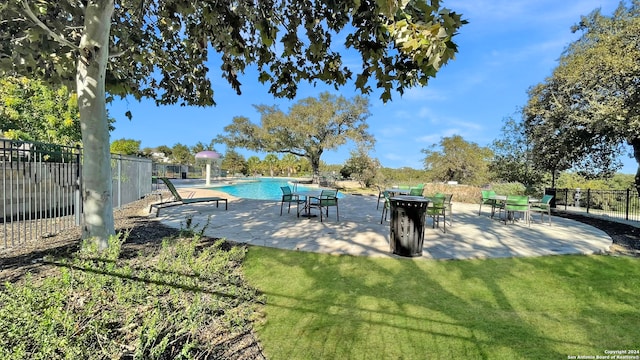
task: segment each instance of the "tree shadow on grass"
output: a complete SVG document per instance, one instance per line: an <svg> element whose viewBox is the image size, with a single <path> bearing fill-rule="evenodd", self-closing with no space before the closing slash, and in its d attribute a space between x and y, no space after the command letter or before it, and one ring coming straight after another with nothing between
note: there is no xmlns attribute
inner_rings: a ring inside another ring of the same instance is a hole
<svg viewBox="0 0 640 360"><path fill-rule="evenodd" d="M481 358L501 357L530 358L558 358L568 356L561 349L591 349L602 340L581 332L580 313L567 327L571 331L579 330L579 336L558 333L563 324L556 324L554 329L545 328L545 322L563 321L564 316L553 320L537 302L537 292L546 290L540 285L528 297L526 289L511 289L529 267L535 268L538 261L520 258L510 259L458 261L420 261L405 259L378 259L298 253L294 256L271 249L265 258L249 258L248 263L258 262L263 264L252 271L265 273L258 276L280 278L275 281L264 279L269 288L261 288L266 296L268 305L281 309L272 311L262 334L267 340L263 344L267 349L292 358L373 358L458 358L462 357ZM579 257L559 256L542 272L552 272ZM613 310L602 309L600 316L615 315ZM572 296L571 285L561 287ZM557 313L558 309L549 309L550 314ZM285 329L276 329L281 321ZM291 339L282 342L277 337ZM273 269L285 269L279 273ZM270 349L275 344L279 349Z"/></svg>

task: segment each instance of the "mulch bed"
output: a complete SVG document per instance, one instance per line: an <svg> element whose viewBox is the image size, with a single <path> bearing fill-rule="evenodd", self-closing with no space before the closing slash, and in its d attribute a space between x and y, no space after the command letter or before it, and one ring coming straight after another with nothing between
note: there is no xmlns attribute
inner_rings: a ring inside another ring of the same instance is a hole
<svg viewBox="0 0 640 360"><path fill-rule="evenodd" d="M635 226L618 222L608 220L596 217L572 213L559 212L554 214L555 215L574 220L593 226L607 233L613 239L613 244L610 248L610 253L614 255L622 255L640 257L640 228Z"/></svg>
<svg viewBox="0 0 640 360"><path fill-rule="evenodd" d="M55 273L56 269L42 261L45 256L64 257L69 256L79 250L81 236L80 229L73 229L64 231L54 236L22 245L12 249L5 249L0 252L0 286L6 282L18 282L25 274L30 273L37 277L42 277ZM149 202L145 200L141 200L118 209L114 212L116 232L128 231L127 241L123 245L121 251L121 258L127 258L156 252L160 249L163 239L178 235L179 231L147 218ZM260 345L252 330L235 337L230 337L223 334L215 334L221 337L218 341L225 344L229 351L227 355L229 359L265 359ZM216 239L205 238L201 241L206 244Z"/></svg>

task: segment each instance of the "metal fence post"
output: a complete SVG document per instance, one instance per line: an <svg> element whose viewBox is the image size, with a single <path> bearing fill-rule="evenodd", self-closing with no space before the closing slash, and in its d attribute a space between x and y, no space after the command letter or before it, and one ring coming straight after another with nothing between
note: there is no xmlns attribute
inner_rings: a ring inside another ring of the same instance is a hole
<svg viewBox="0 0 640 360"><path fill-rule="evenodd" d="M82 174L81 167L81 149L79 145L76 145L76 162L77 166L76 170L75 193L75 225L79 226L81 223L81 216L83 212L82 195L82 181L81 172Z"/></svg>
<svg viewBox="0 0 640 360"><path fill-rule="evenodd" d="M630 189L627 189L626 192L625 211L625 220L629 220L630 201Z"/></svg>
<svg viewBox="0 0 640 360"><path fill-rule="evenodd" d="M122 206L122 155L118 153L118 156L116 160L117 164L117 179L118 195L117 206L118 208Z"/></svg>
<svg viewBox="0 0 640 360"><path fill-rule="evenodd" d="M141 168L142 164L139 160L137 163L137 184L138 182L137 188L138 192L137 196L139 200L140 199L142 198L142 173Z"/></svg>

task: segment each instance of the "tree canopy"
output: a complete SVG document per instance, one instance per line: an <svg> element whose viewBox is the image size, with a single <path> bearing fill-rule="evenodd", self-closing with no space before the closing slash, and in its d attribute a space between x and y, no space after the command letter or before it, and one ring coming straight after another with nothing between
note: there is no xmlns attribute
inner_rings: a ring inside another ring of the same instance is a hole
<svg viewBox="0 0 640 360"><path fill-rule="evenodd" d="M300 100L290 108L289 113L285 113L275 106L258 105L254 106L262 116L260 125L252 123L247 117L235 117L232 123L224 128L225 134L219 136L219 141L224 142L231 148L239 147L257 151L287 153L307 158L312 166L314 180L318 181L321 155L324 151L335 149L351 140L357 143L368 144L373 144L374 138L367 132L368 128L366 120L370 114L368 110L369 103L366 98L357 96L350 100L343 97L324 92L317 99L312 97Z"/></svg>
<svg viewBox="0 0 640 360"><path fill-rule="evenodd" d="M110 150L112 153L124 155L137 155L141 153L140 147L141 141L137 140L129 139L121 138L123 139L114 140L110 146Z"/></svg>
<svg viewBox="0 0 640 360"><path fill-rule="evenodd" d="M191 148L192 153L195 154L202 151L216 151L215 148L215 143L216 145L215 139L212 139L209 144L205 144L199 141L193 146Z"/></svg>
<svg viewBox="0 0 640 360"><path fill-rule="evenodd" d="M501 137L494 140L491 146L494 155L490 165L490 169L493 176L498 180L506 182L519 182L528 187L542 185L545 177L543 171L535 166L533 159L535 155L531 149L528 135L523 124L523 120L519 120L513 117L508 117L503 120L503 126L501 130ZM555 171L550 171L554 175Z"/></svg>
<svg viewBox="0 0 640 360"><path fill-rule="evenodd" d="M0 133L8 137L23 140L37 141L65 145L75 145L80 143L81 137L77 97L64 86L54 89L39 80L31 80L25 77L6 77L0 79Z"/></svg>
<svg viewBox="0 0 640 360"><path fill-rule="evenodd" d="M465 141L460 135L452 135L454 136L442 138L439 144L434 144L428 149L421 150L425 155L424 162L425 168L434 180L445 181L457 181L464 184L479 185L488 181L488 164L493 155L492 151L487 147L481 147L474 143Z"/></svg>
<svg viewBox="0 0 640 360"><path fill-rule="evenodd" d="M545 167L560 166L560 170L571 167L588 176L610 175L621 166L618 157L625 142L633 147L636 160L640 165L640 49L640 1L634 0L627 8L622 1L611 17L603 15L599 9L582 18L573 30L581 32L581 37L570 45L562 55L559 64L550 77L530 90L530 99L525 110L526 126L531 135L534 155L538 156L538 163L546 163ZM640 186L640 168L635 183Z"/></svg>
<svg viewBox="0 0 640 360"><path fill-rule="evenodd" d="M195 164L195 154L191 152L191 149L186 145L180 143L176 143L172 148L170 157L171 161L178 164L182 164L191 165Z"/></svg>
<svg viewBox="0 0 640 360"><path fill-rule="evenodd" d="M352 70L343 64L341 55L333 50L337 45L333 38L345 29L342 46L359 52L362 62L355 80L356 87L366 94L371 91L370 79L382 90L382 100L390 100L392 90L402 93L405 88L425 84L458 51L452 37L465 22L457 13L441 8L439 0L393 0L305 1L293 0L271 1L209 1L205 2L122 0L71 0L39 1L9 0L0 5L0 76L19 74L67 86L77 93L85 161L83 168L83 237L96 237L102 247L107 247L107 237L114 233L108 127L106 102L116 96L131 95L137 99L150 98L161 104L214 105L211 77L222 77L240 94L240 78L248 66L256 66L261 82L269 85L269 92L279 97L294 97L300 81L342 85L353 76ZM217 54L221 64L217 72L209 68L210 53Z"/></svg>
<svg viewBox="0 0 640 360"><path fill-rule="evenodd" d="M350 158L348 158L340 172L343 177L349 177L358 181L362 187L368 187L374 184L378 169L381 167L380 163L377 159L369 157L369 148L365 146L358 146L357 149L350 151Z"/></svg>
<svg viewBox="0 0 640 360"><path fill-rule="evenodd" d="M247 164L245 158L239 153L233 149L228 149L223 159L221 164L221 168L227 171L233 176L236 174L244 174L247 169Z"/></svg>

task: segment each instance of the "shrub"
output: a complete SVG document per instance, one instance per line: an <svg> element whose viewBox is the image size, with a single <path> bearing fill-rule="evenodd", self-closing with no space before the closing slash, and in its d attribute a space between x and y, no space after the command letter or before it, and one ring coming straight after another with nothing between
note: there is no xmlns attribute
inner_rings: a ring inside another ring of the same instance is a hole
<svg viewBox="0 0 640 360"><path fill-rule="evenodd" d="M526 187L522 184L518 182L511 182L509 183L500 183L491 185L491 190L494 190L497 194L506 195L526 195Z"/></svg>
<svg viewBox="0 0 640 360"><path fill-rule="evenodd" d="M159 253L122 259L120 255L122 240L112 236L108 252L99 252L89 243L72 258L46 259L45 264L51 265L57 271L43 279L26 278L24 282L13 284L7 283L0 296L0 359L47 359L54 358L83 359L129 358L150 359L194 358L201 354L209 354L215 358L224 358L224 349L219 335L232 336L247 333L258 296L255 290L246 286L239 268L246 250L243 246L224 249L222 239L205 246L196 238L178 238L165 240Z"/></svg>

